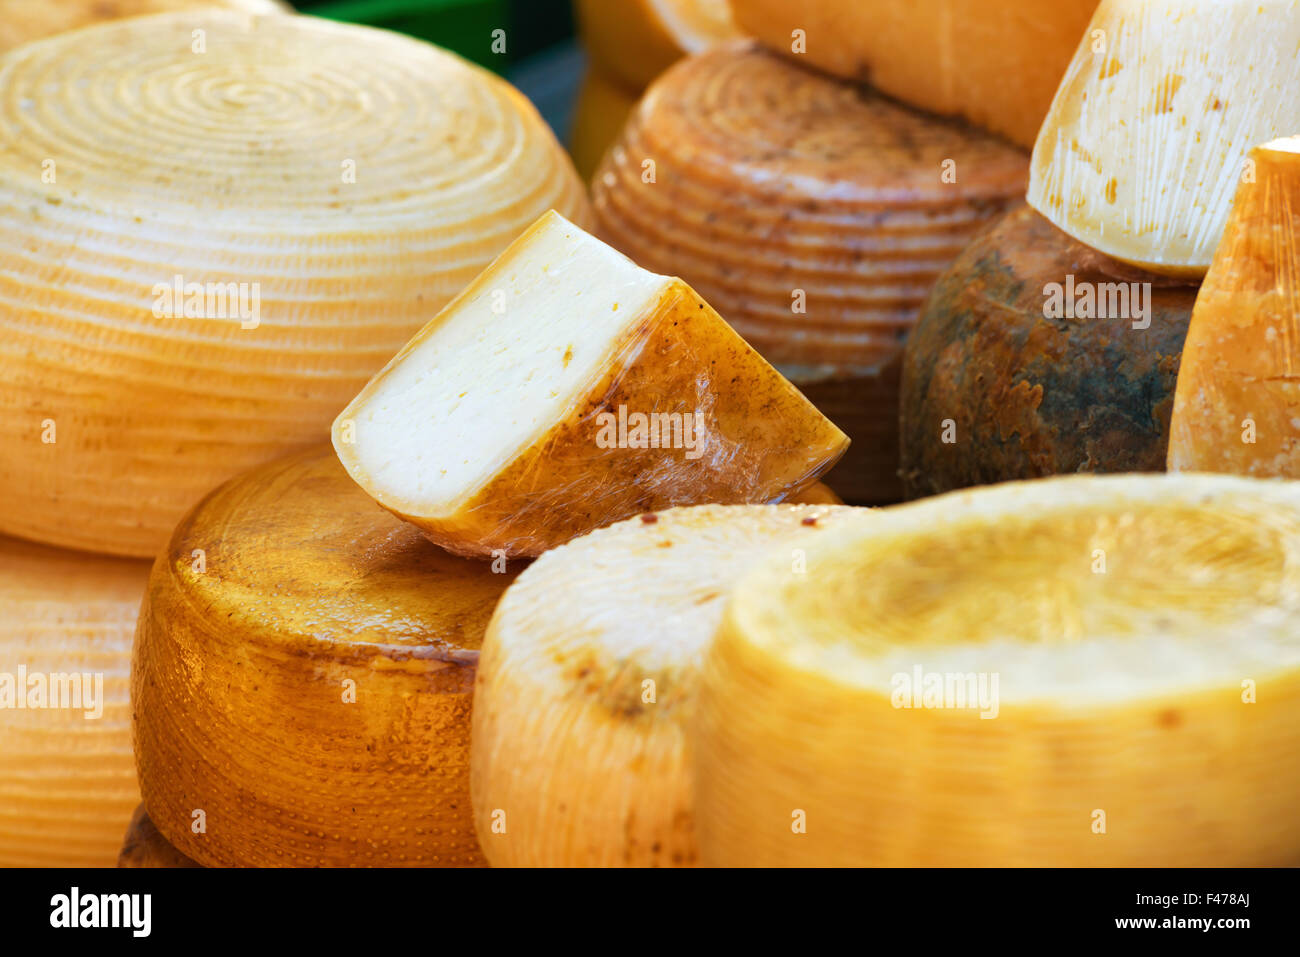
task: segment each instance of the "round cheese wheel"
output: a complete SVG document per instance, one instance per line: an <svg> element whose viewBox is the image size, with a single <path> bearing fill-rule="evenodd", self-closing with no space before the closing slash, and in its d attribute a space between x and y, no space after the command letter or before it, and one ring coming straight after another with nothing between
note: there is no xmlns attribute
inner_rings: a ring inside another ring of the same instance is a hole
<svg viewBox="0 0 1300 957"><path fill-rule="evenodd" d="M149 817L143 803L137 807L130 823L117 862L118 868L198 868L198 864L175 849L158 831Z"/></svg>
<svg viewBox="0 0 1300 957"><path fill-rule="evenodd" d="M222 479L326 436L332 418L416 331L540 214L553 207L583 224L589 215L581 181L535 109L509 84L447 52L399 35L305 17L253 17L205 11L122 20L24 45L0 62L0 138L8 145L0 159L0 441L8 451L0 465L0 531L45 542L124 555L153 556L186 509Z"/></svg>
<svg viewBox="0 0 1300 957"><path fill-rule="evenodd" d="M696 864L697 848L692 812L691 743L687 730L694 707L698 666L721 615L723 595L761 553L780 550L797 563L803 548L828 534L854 508L814 505L704 506L671 509L619 522L548 552L529 567L503 598L487 632L475 695L472 789L477 827L485 855L494 866L679 866Z"/></svg>
<svg viewBox="0 0 1300 957"><path fill-rule="evenodd" d="M855 434L852 421L840 421L861 453L884 463L863 476L842 465L829 481L854 500L885 501L897 499L897 392L871 381L886 376L932 284L984 222L1023 197L1028 159L1019 149L967 126L914 112L868 90L824 77L742 41L712 48L673 67L650 88L592 182L600 235L646 268L683 277L748 341L797 385L854 379L865 399Z"/></svg>
<svg viewBox="0 0 1300 957"><path fill-rule="evenodd" d="M139 799L131 748L128 675L136 618L150 569L146 562L98 557L0 538L0 867L107 867L115 860L123 828Z"/></svg>
<svg viewBox="0 0 1300 957"><path fill-rule="evenodd" d="M469 800L470 700L483 632L497 600L519 568L453 557L375 504L353 483L328 447L300 453L252 471L212 492L182 522L154 568L141 614L132 672L135 745L142 797L157 828L180 852L206 866L479 865Z"/></svg>
<svg viewBox="0 0 1300 957"><path fill-rule="evenodd" d="M1027 206L1006 215L975 240L939 280L908 340L903 362L901 396L901 469L905 494L911 498L977 485L1075 472L1163 472L1180 357L1198 286L1128 267L1071 238Z"/></svg>
<svg viewBox="0 0 1300 957"><path fill-rule="evenodd" d="M279 12L292 12L292 6L279 0L0 0L0 53L22 44L60 32L92 25L102 21L173 11L188 11L217 8L249 14L267 14Z"/></svg>
<svg viewBox="0 0 1300 957"><path fill-rule="evenodd" d="M1296 864L1300 856L1300 538L1300 484L1205 476L1075 476L961 492L871 514L808 546L806 572L792 575L787 555L769 555L730 593L724 618L703 666L695 725L696 823L703 864L721 866L1231 866Z"/></svg>

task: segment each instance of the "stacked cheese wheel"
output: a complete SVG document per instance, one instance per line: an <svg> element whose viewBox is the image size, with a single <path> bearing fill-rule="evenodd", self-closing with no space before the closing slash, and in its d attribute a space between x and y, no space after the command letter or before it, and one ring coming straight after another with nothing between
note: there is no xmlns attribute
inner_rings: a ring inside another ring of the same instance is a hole
<svg viewBox="0 0 1300 957"><path fill-rule="evenodd" d="M980 484L1077 472L1163 471L1180 356L1198 287L1125 266L1066 235L1028 206L1009 213L971 243L936 285L906 346L900 403L901 468L906 496L912 498Z"/></svg>
<svg viewBox="0 0 1300 957"><path fill-rule="evenodd" d="M856 509L821 505L727 507L704 505L639 517L599 530L547 553L524 572L500 603L487 632L475 695L472 789L476 822L484 852L494 866L682 866L696 863L698 852L694 826L690 722L694 709L699 665L721 615L725 595L759 554L784 548L792 560Z"/></svg>
<svg viewBox="0 0 1300 957"><path fill-rule="evenodd" d="M847 380L864 399L838 419L855 443L830 483L851 500L883 501L897 497L896 392L884 384L896 374L903 341L932 283L985 221L1018 199L1025 186L1026 158L991 135L916 113L872 93L802 69L741 41L715 48L678 64L652 86L594 181L594 197L601 234L645 267L683 276L750 342L816 400L816 390Z"/></svg>
<svg viewBox="0 0 1300 957"><path fill-rule="evenodd" d="M113 862L125 823L138 799L129 728L128 666L137 613L149 571L148 563L73 553L0 538L0 866L109 866Z"/></svg>
<svg viewBox="0 0 1300 957"><path fill-rule="evenodd" d="M8 451L0 465L0 531L53 543L127 555L153 555L187 507L222 479L286 450L321 440L333 416L406 339L538 215L552 206L583 222L588 212L581 184L542 119L515 89L447 52L395 34L298 17L201 12L120 21L22 46L0 61L0 137L8 146L0 159L0 437Z"/></svg>
<svg viewBox="0 0 1300 957"><path fill-rule="evenodd" d="M373 504L350 480L331 451L323 447L264 466L215 490L182 522L154 570L141 616L132 673L135 748L144 805L161 834L182 854L206 866L331 866L472 865L481 863L469 804L470 699L482 635L497 600L517 569L452 557Z"/></svg>
<svg viewBox="0 0 1300 957"><path fill-rule="evenodd" d="M1221 866L1294 864L1300 857L1300 628L1300 486L1219 477L1087 476L1008 484L880 511L808 545L806 571L792 569L787 555L771 555L733 590L702 675L696 723L696 822L705 865Z"/></svg>

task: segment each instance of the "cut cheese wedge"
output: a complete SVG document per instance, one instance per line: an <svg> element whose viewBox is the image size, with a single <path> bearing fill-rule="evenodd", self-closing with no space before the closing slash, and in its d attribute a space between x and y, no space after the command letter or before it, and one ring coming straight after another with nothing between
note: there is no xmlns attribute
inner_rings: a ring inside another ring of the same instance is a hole
<svg viewBox="0 0 1300 957"><path fill-rule="evenodd" d="M141 792L153 823L176 849L204 866L465 866L482 864L473 829L468 790L471 692L483 633L497 600L519 569L458 559L431 545L415 530L378 508L353 484L326 446L266 465L215 490L185 518L155 565L141 616L132 671L134 736Z"/></svg>
<svg viewBox="0 0 1300 957"><path fill-rule="evenodd" d="M1196 302L1177 382L1168 455L1169 470L1221 472L1300 479L1300 136L1261 145L1250 153L1253 176L1239 187L1227 229Z"/></svg>
<svg viewBox="0 0 1300 957"><path fill-rule="evenodd" d="M292 6L279 0L110 0L0 0L0 54L18 45L58 33L92 25L104 21L174 11L194 11L204 9L221 9L248 14L261 15L292 11Z"/></svg>
<svg viewBox="0 0 1300 957"><path fill-rule="evenodd" d="M1196 283L1153 274L1118 262L1069 237L1030 207L1024 206L1002 218L974 240L937 283L908 340L904 356L900 402L901 470L906 497L915 498L982 484L1081 472L1158 472L1164 469L1179 359L1197 295Z"/></svg>
<svg viewBox="0 0 1300 957"><path fill-rule="evenodd" d="M762 553L781 550L797 564L804 548L831 533L854 508L815 506L704 506L637 517L597 531L545 554L522 574L500 603L487 632L476 690L472 755L472 790L477 828L484 852L494 866L683 866L696 864L697 848L692 809L690 717L694 709L699 664L722 614L724 595Z"/></svg>
<svg viewBox="0 0 1300 957"><path fill-rule="evenodd" d="M123 829L139 799L131 748L128 677L136 617L149 573L148 563L99 557L0 538L0 867L109 867L116 857Z"/></svg>
<svg viewBox="0 0 1300 957"><path fill-rule="evenodd" d="M198 868L198 864L174 848L159 832L148 815L142 803L136 810L128 827L117 862L118 868Z"/></svg>
<svg viewBox="0 0 1300 957"><path fill-rule="evenodd" d="M878 511L807 547L806 572L792 571L787 553L771 554L730 593L724 618L703 667L695 722L696 822L704 865L1209 866L1285 865L1300 857L1300 512L1300 484L1205 476L1084 476L996 486Z"/></svg>
<svg viewBox="0 0 1300 957"><path fill-rule="evenodd" d="M1028 199L1044 216L1081 241L1117 259L1173 275L1204 276L1223 232L1249 149L1262 142L1300 130L1300 55L1300 2L1292 0L1103 0L1060 86L1035 146Z"/></svg>
<svg viewBox="0 0 1300 957"><path fill-rule="evenodd" d="M334 416L399 347L539 215L552 207L584 223L590 215L583 185L546 124L525 98L501 79L443 50L396 34L305 17L200 10L116 21L26 44L0 62L0 322L0 531L50 544L153 558L186 510L220 482L251 467L323 440Z"/></svg>
<svg viewBox="0 0 1300 957"><path fill-rule="evenodd" d="M774 50L851 80L865 81L907 103L943 115L959 116L1004 135L1022 146L1031 147L1060 79L1097 4L1097 0L800 0L730 0L739 27Z"/></svg>
<svg viewBox="0 0 1300 957"><path fill-rule="evenodd" d="M333 433L335 448L351 476L384 507L417 526L447 550L470 556L536 555L587 531L640 512L686 504L775 502L784 500L832 466L848 444L845 437L758 355L683 281L649 273L552 211L541 218L411 341L337 418Z"/></svg>

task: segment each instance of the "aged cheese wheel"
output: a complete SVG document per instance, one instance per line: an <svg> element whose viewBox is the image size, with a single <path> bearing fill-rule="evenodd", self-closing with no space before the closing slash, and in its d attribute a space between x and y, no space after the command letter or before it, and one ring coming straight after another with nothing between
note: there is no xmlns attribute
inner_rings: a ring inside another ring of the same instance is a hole
<svg viewBox="0 0 1300 957"><path fill-rule="evenodd" d="M92 25L101 21L173 11L188 11L217 8L250 14L265 14L292 11L292 7L280 0L0 0L0 54L20 44L61 32Z"/></svg>
<svg viewBox="0 0 1300 957"><path fill-rule="evenodd" d="M694 729L697 831L704 865L1209 866L1284 865L1300 856L1300 485L1225 476L1066 476L969 491L876 512L808 545L806 570L793 575L788 554L772 554L731 591L722 624L702 667Z"/></svg>
<svg viewBox="0 0 1300 957"><path fill-rule="evenodd" d="M476 823L484 852L493 866L681 866L697 862L692 810L690 718L694 707L698 666L722 614L722 597L761 554L783 549L791 561L857 509L811 505L739 506L702 505L633 518L582 537L543 555L509 588L489 626L476 685L471 777Z"/></svg>
<svg viewBox="0 0 1300 957"><path fill-rule="evenodd" d="M436 544L464 556L535 556L578 535L631 515L680 505L782 502L831 467L844 451L848 439L742 340L685 282L646 271L553 211L545 214L415 337L338 417L333 432L335 448L352 477L385 508L419 526Z"/></svg>
<svg viewBox="0 0 1300 957"><path fill-rule="evenodd" d="M1062 82L1034 147L1028 202L1068 233L1112 257L1173 275L1203 277L1223 232L1248 150L1262 142L1300 130L1300 55L1300 0L1103 0Z"/></svg>
<svg viewBox="0 0 1300 957"><path fill-rule="evenodd" d="M800 0L731 0L734 15L741 28L773 49L849 79L864 81L907 103L943 115L960 116L1002 134L1022 146L1031 148L1060 80L1097 4L1097 0Z"/></svg>
<svg viewBox="0 0 1300 957"><path fill-rule="evenodd" d="M128 555L153 556L186 509L221 480L277 455L322 440L334 415L407 339L537 216L553 206L584 222L584 188L534 107L506 83L440 49L394 34L309 18L193 12L123 20L25 45L0 61L0 141L0 314L0 531L55 544Z"/></svg>
<svg viewBox="0 0 1300 957"><path fill-rule="evenodd" d="M1197 285L1144 272L1110 259L1066 235L1029 207L1020 207L992 225L967 248L937 284L908 341L903 362L901 400L901 469L906 496L913 498L969 486L1073 472L1163 471L1179 359L1196 295Z"/></svg>
<svg viewBox="0 0 1300 957"><path fill-rule="evenodd" d="M143 803L137 807L130 823L116 864L120 868L198 868L198 864L175 849L158 831L149 817Z"/></svg>
<svg viewBox="0 0 1300 957"><path fill-rule="evenodd" d="M116 857L123 828L139 798L131 749L128 674L136 617L150 569L146 562L98 557L0 538L0 867L109 867Z"/></svg>
<svg viewBox="0 0 1300 957"><path fill-rule="evenodd" d="M579 175L585 180L590 180L607 150L618 138L629 115L637 102L637 96L625 90L598 70L589 68L584 76L575 106L569 140L569 148Z"/></svg>
<svg viewBox="0 0 1300 957"><path fill-rule="evenodd" d="M325 446L263 466L214 490L184 519L155 565L141 615L132 668L133 728L141 792L155 826L178 851L206 866L481 865L469 801L470 700L481 639L496 601L519 569L452 557L367 499Z"/></svg>
<svg viewBox="0 0 1300 957"><path fill-rule="evenodd" d="M1251 151L1254 176L1240 186L1225 234L1196 302L1177 383L1167 463L1171 471L1221 472L1300 479L1300 288L1300 136L1268 143Z"/></svg>
<svg viewBox="0 0 1300 957"><path fill-rule="evenodd" d="M583 41L592 62L600 72L614 79L630 93L638 93L684 54L697 52L714 43L740 36L733 19L728 0L576 0L575 8Z"/></svg>
<svg viewBox="0 0 1300 957"><path fill-rule="evenodd" d="M600 235L648 269L680 276L700 292L742 336L802 389L848 380L862 396L859 415L836 422L851 431L854 458L829 480L849 500L888 501L897 499L897 398L887 381L908 330L933 282L984 222L1020 198L1026 181L1027 157L996 138L961 125L924 116L871 93L806 70L743 41L713 49L677 64L650 89L593 181Z"/></svg>

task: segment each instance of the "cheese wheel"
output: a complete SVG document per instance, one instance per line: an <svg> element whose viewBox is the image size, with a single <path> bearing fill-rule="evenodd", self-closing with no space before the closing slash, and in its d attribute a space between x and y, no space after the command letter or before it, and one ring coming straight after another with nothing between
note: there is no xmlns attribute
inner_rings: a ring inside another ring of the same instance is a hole
<svg viewBox="0 0 1300 957"><path fill-rule="evenodd" d="M682 866L696 863L697 849L692 817L691 742L688 734L700 662L722 614L722 598L760 554L781 549L796 563L802 549L829 533L852 508L809 505L745 506L704 505L637 517L594 532L541 556L507 592L489 626L476 686L471 779L477 829L486 857L495 866Z"/></svg>
<svg viewBox="0 0 1300 957"><path fill-rule="evenodd" d="M25 45L0 61L0 137L8 146L0 156L0 445L0 531L45 542L124 555L154 556L186 509L220 481L249 467L323 439L333 416L425 321L540 214L553 206L584 222L588 202L569 161L533 107L507 83L445 51L395 34L304 17L260 17L205 11L123 20Z"/></svg>
<svg viewBox="0 0 1300 957"><path fill-rule="evenodd" d="M1172 416L1168 463L1170 471L1221 472L1300 479L1300 383L1295 376L1300 352L1300 248L1300 136L1263 144L1251 151L1253 178L1239 186L1232 215L1195 306L1179 374Z"/></svg>
<svg viewBox="0 0 1300 957"><path fill-rule="evenodd" d="M1172 275L1203 277L1223 232L1248 150L1262 142L1300 130L1300 103L1294 92L1300 85L1300 0L1103 0L1062 82L1035 145L1027 200L1067 233L1115 258Z"/></svg>
<svg viewBox="0 0 1300 957"><path fill-rule="evenodd" d="M782 502L830 468L847 446L847 438L753 350L683 281L648 272L552 211L542 217L414 338L338 417L333 432L335 448L352 477L385 508L420 527L436 544L464 556L533 556L598 527L641 512L689 504Z"/></svg>
<svg viewBox="0 0 1300 957"><path fill-rule="evenodd" d="M1097 0L803 0L796 4L783 0L731 0L733 14L742 29L774 50L851 80L865 81L907 103L938 114L960 116L1003 135L1023 146L1031 148L1063 73L1097 4Z"/></svg>
<svg viewBox="0 0 1300 957"><path fill-rule="evenodd" d="M132 670L133 729L141 792L154 824L176 849L204 866L369 866L481 864L469 802L469 741L472 686L482 637L495 603L519 569L500 563L474 563L448 555L375 505L353 484L328 448L316 448L261 467L216 489L184 519L155 565L141 614Z"/></svg>
<svg viewBox="0 0 1300 957"><path fill-rule="evenodd" d="M292 12L292 7L280 0L0 0L0 54L20 44L58 33L92 25L101 21L173 11L190 11L215 8L250 14L267 14L279 12Z"/></svg>
<svg viewBox="0 0 1300 957"><path fill-rule="evenodd" d="M1295 864L1300 855L1300 591L1300 484L1205 476L1076 476L984 488L883 510L808 545L805 574L792 574L788 554L769 555L730 592L723 620L702 668L695 720L696 822L703 864L713 866L1234 866Z"/></svg>
<svg viewBox="0 0 1300 957"><path fill-rule="evenodd" d="M578 93L569 140L569 148L579 175L589 181L609 148L618 138L629 115L636 104L638 98L596 69L588 69Z"/></svg>
<svg viewBox="0 0 1300 957"><path fill-rule="evenodd" d="M0 867L108 867L116 857L123 828L139 798L131 750L128 674L136 617L149 573L148 563L91 556L0 538Z"/></svg>
<svg viewBox="0 0 1300 957"><path fill-rule="evenodd" d="M652 86L592 182L600 236L647 268L684 277L749 342L803 390L828 382L851 382L863 396L856 415L838 418L857 448L832 481L854 500L879 502L897 500L897 393L889 383L906 335L934 281L986 220L1020 199L1026 179L1027 157L992 136L908 110L879 95L831 80L742 42L722 46L679 63Z"/></svg>
<svg viewBox="0 0 1300 957"><path fill-rule="evenodd" d="M1197 292L1196 285L1130 268L1070 238L1028 206L1002 217L970 245L939 280L908 341L903 362L900 405L901 467L905 495L913 498L981 484L1079 472L1160 472L1164 467L1180 355Z"/></svg>
<svg viewBox="0 0 1300 957"><path fill-rule="evenodd" d="M733 20L728 0L576 0L575 7L581 36L591 61L601 73L614 79L630 93L638 93L683 55L696 52L711 44L740 36Z"/></svg>
<svg viewBox="0 0 1300 957"><path fill-rule="evenodd" d="M158 831L149 817L143 803L137 807L130 823L117 862L118 868L198 868L198 864L175 849Z"/></svg>

